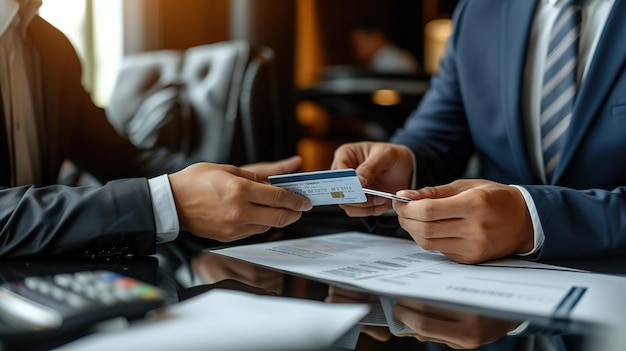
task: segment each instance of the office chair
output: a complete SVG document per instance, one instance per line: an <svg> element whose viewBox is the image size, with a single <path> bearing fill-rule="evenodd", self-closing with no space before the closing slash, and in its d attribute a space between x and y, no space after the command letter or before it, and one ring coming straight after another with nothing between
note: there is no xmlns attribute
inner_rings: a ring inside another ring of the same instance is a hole
<svg viewBox="0 0 626 351"><path fill-rule="evenodd" d="M152 148L158 145L172 148L178 148L175 141L180 138L179 131L174 130L176 119L180 115L177 103L180 87L179 72L183 57L181 52L173 50L164 50L152 52L144 52L130 55L125 58L119 71L109 105L106 109L108 120L120 134L125 136L135 145L142 148ZM165 125L168 125L166 136L158 132L163 130Z"/></svg>
<svg viewBox="0 0 626 351"><path fill-rule="evenodd" d="M140 148L164 147L175 152L183 152L192 160L240 165L246 163L274 160L280 155L281 133L276 75L273 50L267 47L255 49L245 40L233 40L189 48L185 51L167 50L142 52L126 56L119 71L111 98L106 110L108 120L118 132ZM66 167L59 179L63 184L76 185L90 177L72 164ZM89 184L95 183L91 178Z"/></svg>
<svg viewBox="0 0 626 351"><path fill-rule="evenodd" d="M241 123L241 132L244 145L244 163L251 163L279 159L281 151L282 124L280 116L274 51L268 47L263 47L258 49L249 62L243 80L239 103Z"/></svg>
<svg viewBox="0 0 626 351"><path fill-rule="evenodd" d="M118 131L136 145L144 148L165 147L178 152L183 152L192 159L221 163L238 163L259 158L255 156L244 156L248 149L258 154L257 142L236 142L241 138L256 138L256 127L263 128L255 119L260 117L256 105L266 103L256 98L259 90L271 91L268 78L264 77L267 70L258 55L251 58L251 46L246 40L234 40L193 47L183 52L157 51L138 53L126 57L115 84L115 90L107 110L107 116ZM240 126L240 107L245 109L246 128ZM247 98L246 103L239 102L245 90ZM255 144L243 150L242 145Z"/></svg>
<svg viewBox="0 0 626 351"><path fill-rule="evenodd" d="M192 158L221 163L230 162L230 156L238 121L239 99L241 91L241 85L248 62L250 53L250 44L242 39L190 48L184 54L181 74L184 104L190 109L192 127L189 130L191 138L187 140L188 144L184 145L185 150Z"/></svg>

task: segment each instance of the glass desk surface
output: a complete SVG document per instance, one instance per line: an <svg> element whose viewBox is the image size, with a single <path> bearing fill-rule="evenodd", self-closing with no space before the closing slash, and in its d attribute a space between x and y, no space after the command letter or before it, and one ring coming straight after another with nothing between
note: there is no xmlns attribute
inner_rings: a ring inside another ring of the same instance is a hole
<svg viewBox="0 0 626 351"><path fill-rule="evenodd" d="M204 252L202 248L219 243L197 240L183 234L177 241L159 246L157 255L153 257L106 261L68 260L45 261L25 260L7 260L0 262L0 282L16 281L29 277L87 270L112 270L153 284L168 292L168 303L172 304L216 288L237 290L262 295L283 296L334 303L358 302L370 304L371 312L347 334L324 350L439 350L462 349L495 350L568 350L597 351L626 349L626 336L622 335L626 325L609 327L568 321L535 318L435 301L381 297L362 291L352 290L281 273L240 261ZM364 230L359 222L352 219L335 221L333 213L320 213L280 232L267 233L246 241L272 240L300 235L323 234L348 230ZM0 350L45 350L54 348L94 331L86 328L84 330L60 333L34 333L22 340L3 341ZM603 258L590 260L553 262L562 265L620 275L626 274L626 259L614 258ZM403 323L389 326L382 313L383 305L390 308L396 320ZM210 345L199 345L198 349L212 349ZM245 329L240 334L245 338ZM325 223L321 227L314 223Z"/></svg>

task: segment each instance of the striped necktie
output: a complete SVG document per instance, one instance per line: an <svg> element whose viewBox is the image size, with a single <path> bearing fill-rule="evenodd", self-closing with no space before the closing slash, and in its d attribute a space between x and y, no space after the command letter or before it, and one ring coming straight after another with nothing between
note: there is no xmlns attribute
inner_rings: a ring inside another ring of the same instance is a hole
<svg viewBox="0 0 626 351"><path fill-rule="evenodd" d="M560 158L564 137L570 122L577 91L578 59L578 51L582 13L581 8L581 0L562 0L564 4L558 15L551 32L545 64L541 100L541 130L543 157L547 179L551 179L552 173Z"/></svg>

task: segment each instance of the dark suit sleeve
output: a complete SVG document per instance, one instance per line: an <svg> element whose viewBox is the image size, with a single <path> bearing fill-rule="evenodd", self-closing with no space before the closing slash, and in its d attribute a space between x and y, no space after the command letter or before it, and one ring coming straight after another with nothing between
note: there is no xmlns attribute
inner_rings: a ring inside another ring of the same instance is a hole
<svg viewBox="0 0 626 351"><path fill-rule="evenodd" d="M125 247L135 255L154 254L156 242L154 218L148 184L146 178L137 178L110 182L100 187L69 187L57 185L39 188L28 186L9 188L0 188L0 257L61 257L98 255L99 251Z"/></svg>
<svg viewBox="0 0 626 351"><path fill-rule="evenodd" d="M538 258L545 259L607 255L620 255L626 252L626 187L620 187L611 191L602 189L578 190L555 186L524 186L529 192L533 199L538 212L542 227L545 234L545 241Z"/></svg>
<svg viewBox="0 0 626 351"><path fill-rule="evenodd" d="M607 103L607 112L599 113L595 119L596 124L587 129L586 136L567 172L560 180L565 186L535 185L537 180L526 176L506 162L506 158L525 157L510 148L511 141L503 128L490 134L471 131L467 121L474 119L474 128L493 129L487 122L496 119L483 119L478 116L500 111L496 108L482 109L475 107L498 98L493 92L485 93L484 101L480 100L480 94L474 94L466 89L476 89L472 83L462 80L472 76L466 71L478 70L459 57L462 35L476 35L470 28L479 20L476 8L469 8L477 3L479 9L490 8L483 2L468 2L462 1L455 10L453 33L448 42L446 52L440 64L439 74L433 78L430 91L426 94L419 107L408 119L404 128L397 132L391 141L408 146L416 155L416 169L417 187L448 182L461 177L468 158L475 149L474 142L478 144L481 138L489 140L482 143L481 168L486 178L506 184L519 184L529 191L536 207L545 236L545 241L537 258L541 260L606 255L623 255L626 250L626 188L623 184L626 170L623 166L623 133L618 116L611 112L611 105ZM623 100L614 96L624 96L621 92L610 97L619 108ZM504 152L486 152L485 145ZM614 159L605 156L606 162L599 162L603 154L612 154ZM498 72L495 79L483 78L491 82L501 78ZM479 53L484 47L473 48ZM473 14L472 21L468 18L471 10ZM604 127L609 116L609 127ZM480 72L489 71L482 66ZM472 101L474 109L468 109Z"/></svg>
<svg viewBox="0 0 626 351"><path fill-rule="evenodd" d="M469 129L457 73L456 43L459 29L462 25L462 16L465 6L465 1L456 6L453 20L454 24L454 30L448 41L445 54L441 59L439 73L431 80L431 87L422 100L418 108L408 117L404 127L396 132L390 141L394 143L406 145L412 150L416 157L416 171L417 189L424 186L444 184L462 176L474 149L471 134Z"/></svg>

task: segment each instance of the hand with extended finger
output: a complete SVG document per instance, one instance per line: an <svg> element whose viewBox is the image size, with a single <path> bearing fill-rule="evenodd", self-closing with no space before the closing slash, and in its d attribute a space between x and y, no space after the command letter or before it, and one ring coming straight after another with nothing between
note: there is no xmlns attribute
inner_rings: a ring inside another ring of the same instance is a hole
<svg viewBox="0 0 626 351"><path fill-rule="evenodd" d="M400 224L423 249L440 251L451 259L463 263L477 263L492 259L529 252L533 247L533 225L524 198L517 188L485 180L458 180L452 183L436 187L429 187L414 191L410 190L401 191L396 194L415 200L408 203L394 201L394 208L398 214Z"/></svg>

